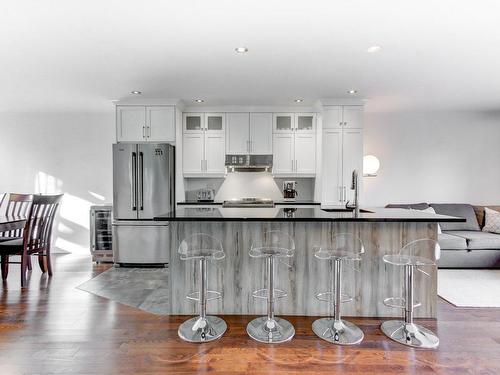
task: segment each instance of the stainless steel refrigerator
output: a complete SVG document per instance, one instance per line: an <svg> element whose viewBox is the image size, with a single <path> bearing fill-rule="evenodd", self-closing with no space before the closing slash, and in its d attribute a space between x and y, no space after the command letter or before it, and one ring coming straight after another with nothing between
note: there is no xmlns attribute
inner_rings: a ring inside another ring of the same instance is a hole
<svg viewBox="0 0 500 375"><path fill-rule="evenodd" d="M166 213L174 209L175 205L175 147L169 144L131 143L113 144L113 236L114 262L123 265L162 265L168 263L169 253L169 241L168 222L153 221L154 216Z"/></svg>

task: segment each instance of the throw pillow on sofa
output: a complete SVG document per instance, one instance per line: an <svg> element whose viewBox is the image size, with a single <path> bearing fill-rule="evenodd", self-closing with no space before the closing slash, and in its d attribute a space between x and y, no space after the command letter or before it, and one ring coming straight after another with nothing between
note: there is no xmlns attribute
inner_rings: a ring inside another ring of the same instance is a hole
<svg viewBox="0 0 500 375"><path fill-rule="evenodd" d="M422 212L426 212L436 214L436 212L433 207L428 207L428 208L420 210ZM438 234L440 234L442 233L441 226L438 222L437 229Z"/></svg>
<svg viewBox="0 0 500 375"><path fill-rule="evenodd" d="M485 207L485 224L482 230L482 231L487 232L497 233L500 234L500 212Z"/></svg>

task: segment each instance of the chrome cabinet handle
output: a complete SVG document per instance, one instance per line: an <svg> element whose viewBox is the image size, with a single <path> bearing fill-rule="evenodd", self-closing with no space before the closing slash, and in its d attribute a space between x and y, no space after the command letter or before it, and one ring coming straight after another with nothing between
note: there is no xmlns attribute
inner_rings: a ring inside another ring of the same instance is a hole
<svg viewBox="0 0 500 375"><path fill-rule="evenodd" d="M347 187L343 186L343 201L346 201L347 200L346 193L346 188Z"/></svg>
<svg viewBox="0 0 500 375"><path fill-rule="evenodd" d="M203 160L204 159L200 160L200 168L202 172L203 170Z"/></svg>
<svg viewBox="0 0 500 375"><path fill-rule="evenodd" d="M342 202L342 187L340 186L338 187L339 193L339 202Z"/></svg>
<svg viewBox="0 0 500 375"><path fill-rule="evenodd" d="M132 174L131 178L132 182L131 206L132 210L135 211L137 210L137 197L136 193L137 175L137 156L135 152L132 152L132 161L131 159L132 165L132 169L131 174Z"/></svg>
<svg viewBox="0 0 500 375"><path fill-rule="evenodd" d="M291 163L292 168L291 168L293 173L294 169L294 161L292 158Z"/></svg>
<svg viewBox="0 0 500 375"><path fill-rule="evenodd" d="M143 152L139 152L139 169L138 178L139 176L138 183L138 193L139 201L140 207L139 205L139 210L144 210L143 206L144 204L143 183L143 175L144 169L143 156Z"/></svg>
<svg viewBox="0 0 500 375"><path fill-rule="evenodd" d="M142 129L142 134L143 138L146 138L145 131L145 126L143 126Z"/></svg>

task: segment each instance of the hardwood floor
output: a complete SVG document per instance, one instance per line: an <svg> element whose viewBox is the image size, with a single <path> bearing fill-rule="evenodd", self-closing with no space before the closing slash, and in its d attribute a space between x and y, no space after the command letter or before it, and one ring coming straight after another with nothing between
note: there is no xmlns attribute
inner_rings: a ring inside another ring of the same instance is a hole
<svg viewBox="0 0 500 375"><path fill-rule="evenodd" d="M438 302L438 321L422 322L438 333L441 343L438 350L426 351L407 348L389 340L379 331L380 319L351 319L365 331L365 340L357 347L336 347L317 338L310 329L313 317L287 317L296 327L296 336L291 342L279 345L260 344L247 337L245 327L251 317L225 316L229 329L225 336L217 342L200 345L186 343L177 338L177 326L186 318L177 316L161 317L122 305L77 289L75 287L109 267L92 265L88 257L65 255L54 257L54 276L48 280L35 265L29 277L27 290L21 292L18 267L12 264L8 281L2 287L0 297L0 374L149 374L182 373L253 374L268 373L371 374L500 374L500 309L458 309L443 300Z"/></svg>

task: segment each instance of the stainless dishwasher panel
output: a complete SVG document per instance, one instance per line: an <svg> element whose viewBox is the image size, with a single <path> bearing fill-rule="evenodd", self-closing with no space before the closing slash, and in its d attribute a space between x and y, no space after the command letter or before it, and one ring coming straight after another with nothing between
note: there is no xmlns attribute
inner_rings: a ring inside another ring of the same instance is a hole
<svg viewBox="0 0 500 375"><path fill-rule="evenodd" d="M114 262L123 265L163 265L169 263L170 251L170 242L169 223L160 221L115 221L113 224L113 236Z"/></svg>

